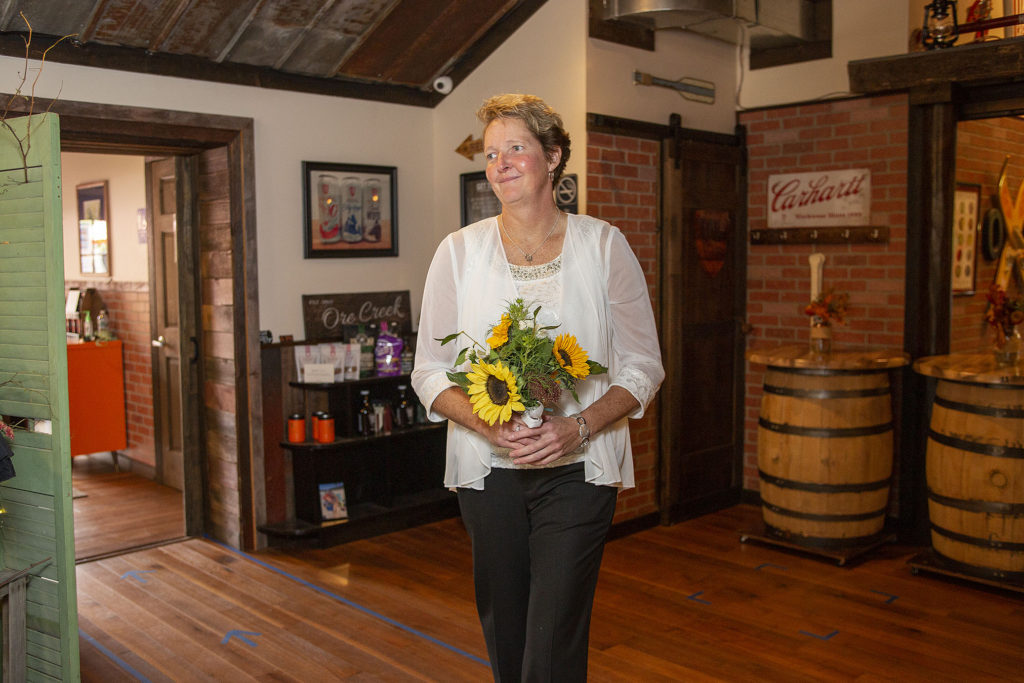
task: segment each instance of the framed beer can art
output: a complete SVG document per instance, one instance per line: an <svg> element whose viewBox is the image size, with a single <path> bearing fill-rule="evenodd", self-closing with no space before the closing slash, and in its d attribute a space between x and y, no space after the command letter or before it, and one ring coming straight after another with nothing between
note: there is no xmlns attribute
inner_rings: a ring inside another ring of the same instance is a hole
<svg viewBox="0 0 1024 683"><path fill-rule="evenodd" d="M397 256L397 167L315 162L302 162L304 202L304 258L365 257Z"/></svg>

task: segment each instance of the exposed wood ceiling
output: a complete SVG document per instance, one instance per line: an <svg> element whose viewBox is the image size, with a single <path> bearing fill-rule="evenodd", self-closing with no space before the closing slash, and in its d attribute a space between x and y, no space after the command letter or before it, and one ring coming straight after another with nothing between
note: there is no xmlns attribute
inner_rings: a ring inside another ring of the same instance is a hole
<svg viewBox="0 0 1024 683"><path fill-rule="evenodd" d="M34 59L60 36L70 36L47 53L46 60L106 68L433 107L445 96L432 88L436 78L447 75L457 85L546 1L542 0L45 0L4 0L0 2L0 55L25 56L26 18L33 29L31 51Z"/></svg>

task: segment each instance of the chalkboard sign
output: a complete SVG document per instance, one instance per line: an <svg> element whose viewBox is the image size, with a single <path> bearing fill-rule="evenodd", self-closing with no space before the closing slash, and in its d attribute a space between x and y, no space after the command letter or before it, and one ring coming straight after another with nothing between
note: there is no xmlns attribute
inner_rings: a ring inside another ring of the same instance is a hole
<svg viewBox="0 0 1024 683"><path fill-rule="evenodd" d="M302 295L304 324L306 340L310 342L333 341L344 341L345 333L355 325L378 323L382 321L398 323L399 329L393 331L401 335L411 332L410 295L407 291Z"/></svg>

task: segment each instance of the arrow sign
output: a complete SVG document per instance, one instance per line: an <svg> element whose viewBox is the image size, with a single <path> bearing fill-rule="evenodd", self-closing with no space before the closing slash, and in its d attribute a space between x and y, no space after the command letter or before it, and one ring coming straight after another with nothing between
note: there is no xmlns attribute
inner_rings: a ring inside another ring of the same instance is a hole
<svg viewBox="0 0 1024 683"><path fill-rule="evenodd" d="M258 632L252 632L235 629L226 633L221 642L223 644L227 644L232 638L236 638L251 647L255 647L258 645L255 641L248 638L245 636L261 636L262 634Z"/></svg>
<svg viewBox="0 0 1024 683"><path fill-rule="evenodd" d="M120 579L130 578L134 578L139 582L143 584L149 583L141 577L141 574L154 572L156 570L131 570L121 575Z"/></svg>
<svg viewBox="0 0 1024 683"><path fill-rule="evenodd" d="M471 133L456 149L455 151L461 155L472 161L474 158L475 154L483 152L483 138L474 140Z"/></svg>

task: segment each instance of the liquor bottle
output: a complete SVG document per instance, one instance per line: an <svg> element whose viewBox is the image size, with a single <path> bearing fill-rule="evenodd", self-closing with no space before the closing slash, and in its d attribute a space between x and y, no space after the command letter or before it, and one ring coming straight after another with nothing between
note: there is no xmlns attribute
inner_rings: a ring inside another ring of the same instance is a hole
<svg viewBox="0 0 1024 683"><path fill-rule="evenodd" d="M398 385L397 389L399 394L398 406L395 415L395 423L397 428L407 428L412 426L415 422L415 406L408 400L407 393L407 385Z"/></svg>
<svg viewBox="0 0 1024 683"><path fill-rule="evenodd" d="M93 330L93 326L91 318L90 311L85 311L83 326L83 340L87 342L93 341L94 337Z"/></svg>
<svg viewBox="0 0 1024 683"><path fill-rule="evenodd" d="M111 337L109 329L109 319L107 311L104 307L97 315L96 326L96 336L100 339L110 339Z"/></svg>
<svg viewBox="0 0 1024 683"><path fill-rule="evenodd" d="M414 355L408 340L405 340L400 359L401 373L407 375L411 373L413 368Z"/></svg>
<svg viewBox="0 0 1024 683"><path fill-rule="evenodd" d="M366 437L373 435L374 417L369 395L369 390L360 390L360 395L362 399L362 404L359 409L357 419L357 431L358 435Z"/></svg>

